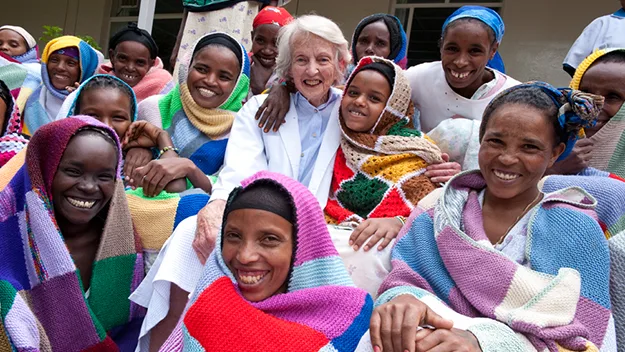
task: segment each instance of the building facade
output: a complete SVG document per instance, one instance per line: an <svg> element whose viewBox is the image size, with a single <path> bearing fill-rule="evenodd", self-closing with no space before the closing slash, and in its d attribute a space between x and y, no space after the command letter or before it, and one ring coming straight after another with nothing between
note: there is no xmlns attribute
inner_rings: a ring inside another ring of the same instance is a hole
<svg viewBox="0 0 625 352"><path fill-rule="evenodd" d="M409 58L411 63L438 59L437 43L443 21L455 8L467 4L477 4L493 8L501 14L506 25L506 32L500 50L509 75L520 80L543 80L556 85L568 85L569 77L562 69L562 62L571 45L584 28L595 18L616 11L621 4L615 0L494 0L486 1L474 0L291 0L287 7L292 14L298 15L314 13L331 18L339 24L346 38L350 39L354 28L361 19L370 14L384 12L395 14L401 19L409 35ZM15 1L0 12L0 24L22 25L36 37L41 35L43 25L61 26L66 33L93 36L106 52L109 36L128 22L138 20L141 6L141 0L33 0L20 2ZM175 40L182 16L181 0L143 0L155 1L152 32L161 50L161 58L167 61Z"/></svg>

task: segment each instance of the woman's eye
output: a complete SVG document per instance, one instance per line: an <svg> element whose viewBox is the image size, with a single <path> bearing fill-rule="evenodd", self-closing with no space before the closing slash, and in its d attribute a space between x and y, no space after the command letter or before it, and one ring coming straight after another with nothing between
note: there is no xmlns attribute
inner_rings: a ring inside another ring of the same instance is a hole
<svg viewBox="0 0 625 352"><path fill-rule="evenodd" d="M129 119L123 116L114 116L113 119L114 121L119 122L124 122L129 120Z"/></svg>
<svg viewBox="0 0 625 352"><path fill-rule="evenodd" d="M225 75L221 75L220 78L221 81L225 81L227 82L232 81L232 77Z"/></svg>
<svg viewBox="0 0 625 352"><path fill-rule="evenodd" d="M106 182L114 180L114 176L110 174L102 174L98 176L99 179Z"/></svg>
<svg viewBox="0 0 625 352"><path fill-rule="evenodd" d="M78 65L77 61L71 60L70 60L67 62L68 66L73 67Z"/></svg>
<svg viewBox="0 0 625 352"><path fill-rule="evenodd" d="M137 62L136 60L136 65L141 67L147 65L147 62L146 62L142 60L138 60Z"/></svg>
<svg viewBox="0 0 625 352"><path fill-rule="evenodd" d="M539 149L536 145L526 144L522 147L524 147L524 149L533 150L537 150Z"/></svg>
<svg viewBox="0 0 625 352"><path fill-rule="evenodd" d="M490 139L486 142L493 144L498 145L500 145L504 143L499 139L492 138L494 139Z"/></svg>
<svg viewBox="0 0 625 352"><path fill-rule="evenodd" d="M66 168L65 171L66 174L70 176L80 176L81 173L80 170L79 170L75 168Z"/></svg>
<svg viewBox="0 0 625 352"><path fill-rule="evenodd" d="M227 232L224 237L225 237L226 240L232 241L240 239L240 235L238 233L232 232Z"/></svg>
<svg viewBox="0 0 625 352"><path fill-rule="evenodd" d="M275 236L268 236L264 238L263 238L262 242L265 244L272 246L276 246L277 245L281 242L279 238Z"/></svg>
<svg viewBox="0 0 625 352"><path fill-rule="evenodd" d="M203 74L207 73L207 71L205 67L199 66L194 66L194 69L198 72Z"/></svg>
<svg viewBox="0 0 625 352"><path fill-rule="evenodd" d="M349 90L351 91L348 91L348 96L352 97L356 97L358 96L358 92L353 90Z"/></svg>
<svg viewBox="0 0 625 352"><path fill-rule="evenodd" d="M262 45L263 44L266 42L262 39L256 39L256 41L257 43Z"/></svg>
<svg viewBox="0 0 625 352"><path fill-rule="evenodd" d="M370 98L370 102L371 101L375 103L380 103L382 101L379 97L375 96L371 96Z"/></svg>
<svg viewBox="0 0 625 352"><path fill-rule="evenodd" d="M379 41L375 44L380 47L385 47L386 45L386 43L381 41Z"/></svg>

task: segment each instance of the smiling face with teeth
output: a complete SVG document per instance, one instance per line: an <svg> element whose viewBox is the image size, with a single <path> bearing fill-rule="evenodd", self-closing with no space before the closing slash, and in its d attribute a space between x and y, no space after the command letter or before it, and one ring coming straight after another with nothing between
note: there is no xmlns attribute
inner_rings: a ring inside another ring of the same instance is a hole
<svg viewBox="0 0 625 352"><path fill-rule="evenodd" d="M288 285L288 278L291 268L294 244L293 225L288 221L280 216L268 211L256 209L238 209L229 213L224 226L222 246L222 256L228 268L236 279L239 288L244 298L252 302L259 302L277 294L286 292Z"/></svg>
<svg viewBox="0 0 625 352"><path fill-rule="evenodd" d="M80 65L77 59L75 59L69 56L57 53L52 53L49 58L47 64L47 70L51 84L58 90L64 90L67 86L73 87L75 83L79 81L80 77Z"/></svg>
<svg viewBox="0 0 625 352"><path fill-rule="evenodd" d="M537 184L544 175L546 170L553 165L565 148L564 143L557 143L553 124L546 113L534 107L516 103L505 104L494 110L486 121L486 127L481 141L478 159L481 172L487 184L487 195L500 199L529 199L526 204L536 197L538 191Z"/></svg>
<svg viewBox="0 0 625 352"><path fill-rule="evenodd" d="M150 56L150 50L144 45L135 41L125 41L120 43L113 49L109 49L109 55L115 76L119 78L132 87L139 83L147 73L154 63Z"/></svg>
<svg viewBox="0 0 625 352"><path fill-rule="evenodd" d="M66 148L52 182L52 199L55 215L61 229L63 224L68 226L87 225L107 206L114 192L117 163L117 150L110 141L92 131L80 132L71 139Z"/></svg>
<svg viewBox="0 0 625 352"><path fill-rule="evenodd" d="M383 75L375 70L366 69L357 73L352 80L346 90L341 102L341 117L349 129L358 132L369 132L379 119L386 105L391 93L391 88L389 83Z"/></svg>
<svg viewBox="0 0 625 352"><path fill-rule="evenodd" d="M297 34L292 40L293 46L292 53L292 65L290 69L290 75L297 90L314 106L320 106L328 100L330 88L339 78L340 74L337 56L337 51L335 47L332 43L313 34Z"/></svg>
<svg viewBox="0 0 625 352"><path fill-rule="evenodd" d="M470 99L480 86L494 79L494 74L486 68L488 61L493 58L499 45L494 40L494 34L487 25L477 19L460 19L453 22L445 29L444 36L441 40L441 61L447 82L454 91L465 98Z"/></svg>
<svg viewBox="0 0 625 352"><path fill-rule="evenodd" d="M229 49L224 46L212 44L199 50L194 56L191 63L187 80L187 85L194 101L200 106L204 108L211 109L217 108L227 100L235 87L239 76L241 67L235 54Z"/></svg>

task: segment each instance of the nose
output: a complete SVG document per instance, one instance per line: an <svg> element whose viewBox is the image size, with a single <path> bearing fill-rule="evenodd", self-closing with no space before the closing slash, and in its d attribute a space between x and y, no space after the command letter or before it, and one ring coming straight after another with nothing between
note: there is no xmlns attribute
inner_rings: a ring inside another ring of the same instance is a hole
<svg viewBox="0 0 625 352"><path fill-rule="evenodd" d="M315 60L310 60L308 64L306 69L306 73L312 76L312 75L316 75L319 71L319 66Z"/></svg>
<svg viewBox="0 0 625 352"><path fill-rule="evenodd" d="M259 256L256 246L252 243L248 242L243 242L239 249L238 248L236 259L242 264L249 264L254 262L258 260Z"/></svg>
<svg viewBox="0 0 625 352"><path fill-rule="evenodd" d="M105 116L99 119L100 121L101 122L110 127L113 128L113 120L111 116Z"/></svg>
<svg viewBox="0 0 625 352"><path fill-rule="evenodd" d="M460 68L465 66L468 65L468 61L467 57L464 53L460 53L454 60L453 62L456 66Z"/></svg>
<svg viewBox="0 0 625 352"><path fill-rule="evenodd" d="M502 164L507 166L512 165L518 162L518 158L517 153L508 149L505 150L505 151L500 154L498 159Z"/></svg>
<svg viewBox="0 0 625 352"><path fill-rule="evenodd" d="M366 47L365 52L365 53L367 56L371 56L375 54L374 48L374 44L372 43L371 43Z"/></svg>
<svg viewBox="0 0 625 352"><path fill-rule="evenodd" d="M355 99L354 103L358 106L365 106L366 102L366 98L365 94L361 94Z"/></svg>
<svg viewBox="0 0 625 352"><path fill-rule="evenodd" d="M77 184L77 189L86 194L93 194L97 192L98 188L97 183L95 179L90 177L85 177Z"/></svg>

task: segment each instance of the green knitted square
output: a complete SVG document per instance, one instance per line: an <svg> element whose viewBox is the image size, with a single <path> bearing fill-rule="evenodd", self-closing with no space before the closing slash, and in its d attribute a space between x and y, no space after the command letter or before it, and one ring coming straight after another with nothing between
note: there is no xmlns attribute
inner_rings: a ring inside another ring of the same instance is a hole
<svg viewBox="0 0 625 352"><path fill-rule="evenodd" d="M150 200L166 200L174 198L180 198L179 194L177 193L169 193L165 191L163 191L155 197L146 197L144 194L143 189L144 188L140 187L134 190L130 189L125 191L127 195L131 195L135 196L139 198Z"/></svg>
<svg viewBox="0 0 625 352"><path fill-rule="evenodd" d="M370 179L361 173L359 173L349 181L342 182L341 189L336 196L339 201L345 208L349 209L361 217L366 218L371 211L379 204L381 203L384 196L389 187L386 183L377 179Z"/></svg>
<svg viewBox="0 0 625 352"><path fill-rule="evenodd" d="M406 127L406 123L403 121L399 121L399 122L395 124L388 130L387 135L401 136L408 137L421 137L422 133L418 130Z"/></svg>
<svg viewBox="0 0 625 352"><path fill-rule="evenodd" d="M13 286L9 282L4 280L0 280L0 314L3 321L5 320L6 316L11 308L14 302L17 292Z"/></svg>
<svg viewBox="0 0 625 352"><path fill-rule="evenodd" d="M80 270L76 269L76 273L80 287L83 293L83 298L84 296L87 303L86 306L89 312L90 316L92 320L98 336L100 340L103 340L106 336L106 332L98 320L90 306L89 302L86 298L85 290L84 289L84 285L82 281L82 278L80 274Z"/></svg>
<svg viewBox="0 0 625 352"><path fill-rule="evenodd" d="M88 299L91 309L102 325L105 331L107 331L114 327L127 323L129 318L130 306L129 296L134 273L136 258L136 254L127 255L107 258L94 263L90 291L90 295Z"/></svg>
<svg viewBox="0 0 625 352"><path fill-rule="evenodd" d="M182 103L180 97L180 92L179 85L176 85L175 88L162 98L158 102L159 111L161 116L162 124L162 128L166 130L171 126L173 115L178 111L182 109Z"/></svg>

